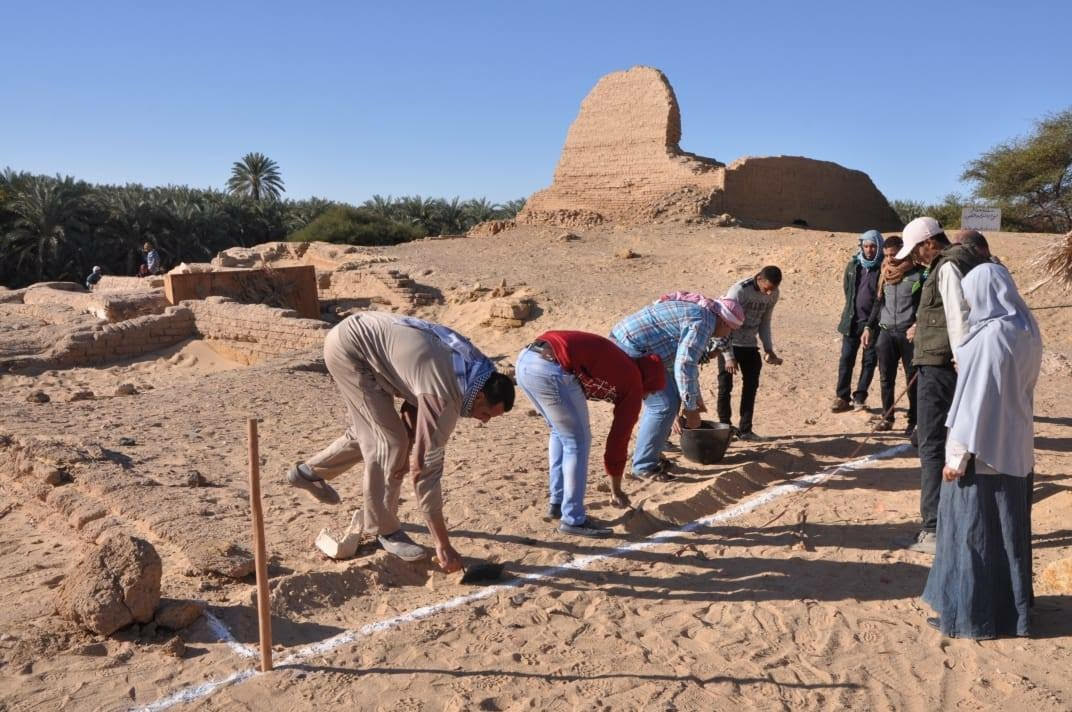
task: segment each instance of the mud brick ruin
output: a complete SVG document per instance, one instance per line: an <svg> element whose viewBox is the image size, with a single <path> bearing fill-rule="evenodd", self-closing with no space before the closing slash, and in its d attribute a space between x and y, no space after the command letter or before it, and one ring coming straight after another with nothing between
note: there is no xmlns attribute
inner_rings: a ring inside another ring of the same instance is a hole
<svg viewBox="0 0 1072 712"><path fill-rule="evenodd" d="M794 225L838 231L899 230L902 223L867 174L826 161L790 156L740 158L727 165L716 160L681 151L681 113L673 90L663 72L647 66L605 75L583 101L579 114L570 127L551 186L530 196L516 223L589 227L603 223L647 223L670 219L703 219L727 213L749 228Z"/></svg>

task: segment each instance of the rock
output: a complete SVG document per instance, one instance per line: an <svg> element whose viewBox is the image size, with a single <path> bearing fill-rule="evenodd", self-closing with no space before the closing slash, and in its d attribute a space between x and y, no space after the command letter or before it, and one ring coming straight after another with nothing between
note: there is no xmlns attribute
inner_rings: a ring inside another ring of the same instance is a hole
<svg viewBox="0 0 1072 712"><path fill-rule="evenodd" d="M50 402L50 398L43 390L37 390L32 392L27 396L26 401L32 403L36 403L41 404Z"/></svg>
<svg viewBox="0 0 1072 712"><path fill-rule="evenodd" d="M716 227L732 227L738 225L738 221L731 215L727 213L722 213L713 220Z"/></svg>
<svg viewBox="0 0 1072 712"><path fill-rule="evenodd" d="M202 487L208 485L207 479L197 470L191 470L186 477L186 485L190 487Z"/></svg>
<svg viewBox="0 0 1072 712"><path fill-rule="evenodd" d="M139 637L146 640L151 640L156 636L157 630L157 626L155 622L150 622L141 627Z"/></svg>
<svg viewBox="0 0 1072 712"><path fill-rule="evenodd" d="M640 255L632 250L627 248L627 249L617 252L615 256L622 259L631 259L639 257Z"/></svg>
<svg viewBox="0 0 1072 712"><path fill-rule="evenodd" d="M124 534L114 534L85 554L68 573L58 592L56 611L62 617L101 635L108 635L134 622L145 623L151 621L160 599L161 560L154 547L148 541Z"/></svg>
<svg viewBox="0 0 1072 712"><path fill-rule="evenodd" d="M526 411L526 415L530 417L538 417L540 414L538 410L531 408Z"/></svg>
<svg viewBox="0 0 1072 712"><path fill-rule="evenodd" d="M127 383L118 385L115 391L115 396L125 396L136 395L138 391L133 384Z"/></svg>
<svg viewBox="0 0 1072 712"><path fill-rule="evenodd" d="M195 601L182 600L172 602L162 606L157 612L154 621L157 626L177 631L192 625L204 612L204 605Z"/></svg>
<svg viewBox="0 0 1072 712"><path fill-rule="evenodd" d="M186 651L185 642L181 637L176 635L161 645L160 649L162 653L168 656L176 658L183 658Z"/></svg>
<svg viewBox="0 0 1072 712"><path fill-rule="evenodd" d="M215 539L196 538L190 541L184 551L187 558L194 567L203 573L211 573L234 579L244 578L254 572L253 554L241 546L232 542Z"/></svg>
<svg viewBox="0 0 1072 712"><path fill-rule="evenodd" d="M120 437L117 443L121 446L132 446L136 445L136 439L131 437Z"/></svg>
<svg viewBox="0 0 1072 712"><path fill-rule="evenodd" d="M39 463L34 464L33 471L35 477L47 484L54 486L58 486L69 482L71 479L68 473L63 469L44 463Z"/></svg>
<svg viewBox="0 0 1072 712"><path fill-rule="evenodd" d="M565 242L572 241L576 241L581 239L581 237L575 233L567 231L560 234L556 236L556 240Z"/></svg>
<svg viewBox="0 0 1072 712"><path fill-rule="evenodd" d="M69 398L69 402L74 402L86 400L91 400L95 398L94 392L89 390L83 390L73 393Z"/></svg>
<svg viewBox="0 0 1072 712"><path fill-rule="evenodd" d="M1072 558L1066 558L1052 562L1045 567L1041 575L1041 582L1048 589L1054 593L1067 595L1072 593Z"/></svg>
<svg viewBox="0 0 1072 712"><path fill-rule="evenodd" d="M94 656L98 657L107 655L108 651L106 645L102 643L92 643L79 646L72 651L75 655L90 656Z"/></svg>

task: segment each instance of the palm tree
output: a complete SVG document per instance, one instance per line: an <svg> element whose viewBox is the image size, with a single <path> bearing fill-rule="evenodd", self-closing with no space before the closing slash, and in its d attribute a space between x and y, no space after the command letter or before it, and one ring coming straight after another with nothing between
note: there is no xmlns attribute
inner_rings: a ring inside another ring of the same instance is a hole
<svg viewBox="0 0 1072 712"><path fill-rule="evenodd" d="M248 153L241 160L233 164L231 177L227 183L227 188L232 195L249 197L254 200L269 199L278 199L285 190L278 165L275 161L260 153Z"/></svg>
<svg viewBox="0 0 1072 712"><path fill-rule="evenodd" d="M361 206L369 210L373 213L386 219L393 219L397 216L399 201L394 200L391 195L385 197L375 193L370 199L365 201Z"/></svg>
<svg viewBox="0 0 1072 712"><path fill-rule="evenodd" d="M14 256L19 268L26 262L34 263L37 281L44 280L46 273L61 271L64 277L70 266L63 267L61 253L72 247L73 242L85 236L87 229L84 219L84 197L89 187L69 176L52 178L35 176L27 178L16 186L13 198L9 202L7 208L15 217L12 228L2 236L2 252Z"/></svg>
<svg viewBox="0 0 1072 712"><path fill-rule="evenodd" d="M499 213L502 218L511 219L515 217L521 210L524 206L526 199L522 198L521 199L511 200L507 201L499 206L500 208Z"/></svg>
<svg viewBox="0 0 1072 712"><path fill-rule="evenodd" d="M498 207L488 201L486 197L476 199L471 199L465 202L465 210L468 217L472 222L473 225L495 218L498 211Z"/></svg>

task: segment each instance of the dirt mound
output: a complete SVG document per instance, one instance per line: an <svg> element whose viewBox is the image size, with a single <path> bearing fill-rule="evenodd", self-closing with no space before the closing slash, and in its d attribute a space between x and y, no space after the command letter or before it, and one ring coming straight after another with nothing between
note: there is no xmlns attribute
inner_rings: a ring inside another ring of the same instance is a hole
<svg viewBox="0 0 1072 712"><path fill-rule="evenodd" d="M126 535L112 535L98 547L91 550L71 569L58 593L57 612L63 617L102 635L108 635L134 622L145 623L151 621L160 598L162 567L161 560L154 547L146 540Z"/></svg>

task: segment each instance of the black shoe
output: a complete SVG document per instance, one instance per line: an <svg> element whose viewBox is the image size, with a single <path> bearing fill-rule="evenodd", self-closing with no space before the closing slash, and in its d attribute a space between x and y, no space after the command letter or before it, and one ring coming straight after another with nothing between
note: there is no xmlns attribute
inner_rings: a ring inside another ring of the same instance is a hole
<svg viewBox="0 0 1072 712"><path fill-rule="evenodd" d="M561 503L549 503L547 511L547 520L556 520L561 519Z"/></svg>
<svg viewBox="0 0 1072 712"><path fill-rule="evenodd" d="M927 617L926 622L929 626L939 631L941 630L941 626L940 617Z"/></svg>
<svg viewBox="0 0 1072 712"><path fill-rule="evenodd" d="M912 446L918 449L919 443L918 432L915 427L912 427L911 432L908 436Z"/></svg>
<svg viewBox="0 0 1072 712"><path fill-rule="evenodd" d="M612 533L612 529L605 527L599 526L590 518L586 518L586 520L578 525L571 525L561 522L558 528L559 532L592 538L604 538L609 537Z"/></svg>
<svg viewBox="0 0 1072 712"><path fill-rule="evenodd" d="M878 422L874 427L874 431L879 432L887 432L893 430L893 420L889 419L883 419Z"/></svg>

